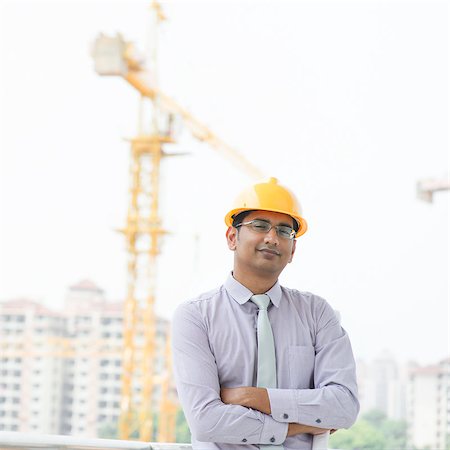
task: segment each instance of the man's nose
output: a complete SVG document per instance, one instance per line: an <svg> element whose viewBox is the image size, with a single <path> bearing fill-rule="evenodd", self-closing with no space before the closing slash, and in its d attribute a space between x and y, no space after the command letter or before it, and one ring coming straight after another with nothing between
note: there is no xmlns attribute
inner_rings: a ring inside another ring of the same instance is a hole
<svg viewBox="0 0 450 450"><path fill-rule="evenodd" d="M278 245L279 241L279 238L276 230L275 227L273 227L266 233L265 238L265 243L270 243L273 245Z"/></svg>

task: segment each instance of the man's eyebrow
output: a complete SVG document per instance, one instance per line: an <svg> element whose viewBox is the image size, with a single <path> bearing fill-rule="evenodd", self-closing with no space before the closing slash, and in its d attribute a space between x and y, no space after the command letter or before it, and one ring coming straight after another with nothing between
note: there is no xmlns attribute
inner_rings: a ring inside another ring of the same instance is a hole
<svg viewBox="0 0 450 450"><path fill-rule="evenodd" d="M266 222L272 224L272 223L269 219L261 218L256 217L256 218L252 220L258 220ZM278 226L286 226L292 228L292 224L282 222L278 224L276 225Z"/></svg>

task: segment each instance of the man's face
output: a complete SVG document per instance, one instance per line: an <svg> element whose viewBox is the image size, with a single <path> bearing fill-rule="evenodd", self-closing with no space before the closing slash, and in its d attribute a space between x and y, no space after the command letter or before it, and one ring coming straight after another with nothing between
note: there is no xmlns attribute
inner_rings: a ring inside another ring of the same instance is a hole
<svg viewBox="0 0 450 450"><path fill-rule="evenodd" d="M250 226L243 225L239 227L239 230L231 226L226 232L229 249L235 252L235 260L234 258L235 269L256 275L278 276L289 262L291 262L295 251L296 241L284 238L278 236L275 228L266 233L254 231ZM253 211L244 218L244 223L257 219L260 219L268 222L272 225L286 225L292 227L293 223L292 217L288 215L279 213L264 211Z"/></svg>

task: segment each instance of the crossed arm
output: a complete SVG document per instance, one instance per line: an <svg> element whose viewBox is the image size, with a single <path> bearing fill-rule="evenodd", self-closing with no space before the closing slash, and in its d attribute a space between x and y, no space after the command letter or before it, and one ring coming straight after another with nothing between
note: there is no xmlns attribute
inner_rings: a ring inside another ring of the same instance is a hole
<svg viewBox="0 0 450 450"><path fill-rule="evenodd" d="M238 387L236 388L222 388L220 391L220 395L223 403L228 404L238 405L257 410L265 414L270 415L271 413L270 400L266 388L250 387ZM302 433L317 434L321 434L328 430L327 428L322 428L289 422L287 436L291 436ZM331 433L335 432L335 429L330 429Z"/></svg>
<svg viewBox="0 0 450 450"><path fill-rule="evenodd" d="M238 387L236 388L222 388L220 391L220 395L223 403L230 404L239 405L257 410L270 416L271 412L270 400L266 388L250 387ZM323 433L329 429L294 423L288 423L288 429L287 436L292 436L298 434L307 433L315 435ZM330 429L331 434L337 430L335 429Z"/></svg>

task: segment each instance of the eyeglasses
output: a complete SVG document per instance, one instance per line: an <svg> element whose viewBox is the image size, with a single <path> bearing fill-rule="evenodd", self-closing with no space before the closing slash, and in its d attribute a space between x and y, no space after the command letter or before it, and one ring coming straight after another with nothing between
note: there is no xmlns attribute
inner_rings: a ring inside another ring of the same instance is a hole
<svg viewBox="0 0 450 450"><path fill-rule="evenodd" d="M273 228L275 228L277 235L282 238L291 240L295 238L296 232L293 228L286 225L273 225L269 222L260 219L256 219L247 222L243 222L235 226L235 228L242 226L248 226L254 231L260 233L267 233Z"/></svg>

